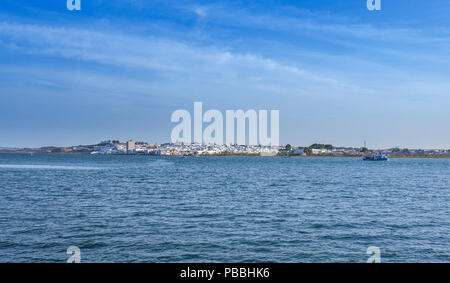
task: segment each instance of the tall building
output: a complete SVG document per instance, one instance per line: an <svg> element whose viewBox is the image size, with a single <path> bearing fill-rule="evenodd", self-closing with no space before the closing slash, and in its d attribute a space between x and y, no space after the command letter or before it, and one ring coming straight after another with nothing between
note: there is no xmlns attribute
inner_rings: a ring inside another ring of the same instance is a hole
<svg viewBox="0 0 450 283"><path fill-rule="evenodd" d="M132 140L131 140L127 142L127 153L131 153L135 151L135 142Z"/></svg>

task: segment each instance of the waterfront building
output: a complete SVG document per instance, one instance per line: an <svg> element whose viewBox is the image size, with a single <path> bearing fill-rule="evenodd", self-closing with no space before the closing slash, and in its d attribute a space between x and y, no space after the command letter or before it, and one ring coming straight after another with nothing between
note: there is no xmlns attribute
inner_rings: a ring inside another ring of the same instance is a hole
<svg viewBox="0 0 450 283"><path fill-rule="evenodd" d="M133 153L135 150L135 142L133 140L129 140L127 143L127 153Z"/></svg>

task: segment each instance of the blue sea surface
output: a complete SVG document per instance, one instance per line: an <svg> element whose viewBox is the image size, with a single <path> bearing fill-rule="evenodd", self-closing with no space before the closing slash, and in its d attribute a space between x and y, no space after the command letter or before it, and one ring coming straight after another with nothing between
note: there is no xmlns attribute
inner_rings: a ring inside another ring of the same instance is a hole
<svg viewBox="0 0 450 283"><path fill-rule="evenodd" d="M69 256L65 253L70 245L81 248L81 262L366 262L370 256L366 253L368 246L380 247L382 262L450 262L450 159L393 159L388 162L365 162L357 158L196 157L183 158L173 157L48 154L36 155L0 154L0 262L65 262Z"/></svg>

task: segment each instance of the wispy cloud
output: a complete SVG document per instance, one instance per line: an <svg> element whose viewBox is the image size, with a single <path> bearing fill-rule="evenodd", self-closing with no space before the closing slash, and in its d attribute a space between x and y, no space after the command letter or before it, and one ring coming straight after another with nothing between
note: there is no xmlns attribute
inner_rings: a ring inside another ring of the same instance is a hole
<svg viewBox="0 0 450 283"><path fill-rule="evenodd" d="M177 76L182 80L190 79L208 82L220 81L231 83L238 81L243 82L247 80L264 82L276 84L282 82L292 85L317 83L332 85L339 84L335 79L319 75L307 70L283 64L271 59L247 53L237 53L212 46L192 46L174 40L157 38L150 36L133 36L107 31L97 31L36 25L32 25L2 22L0 26L0 36L4 46L17 52L39 56L43 55L71 59L106 65L110 65L124 69L135 69L147 72L156 72L160 75L171 77Z"/></svg>
<svg viewBox="0 0 450 283"><path fill-rule="evenodd" d="M204 6L197 6L193 8L193 10L195 13L196 14L201 18L203 18L207 16L208 8Z"/></svg>

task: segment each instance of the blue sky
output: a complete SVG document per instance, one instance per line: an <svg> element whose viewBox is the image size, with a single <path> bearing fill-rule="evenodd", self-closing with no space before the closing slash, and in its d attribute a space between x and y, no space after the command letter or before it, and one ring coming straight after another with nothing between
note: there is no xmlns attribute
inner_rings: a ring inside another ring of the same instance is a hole
<svg viewBox="0 0 450 283"><path fill-rule="evenodd" d="M365 0L243 1L198 1L82 0L82 11L67 11L66 0L37 1L2 0L0 14L0 146L28 146L88 144L107 139L133 139L151 142L168 142L173 125L170 121L171 113L178 108L193 111L193 101L202 101L205 109L276 109L280 110L280 143L307 145L317 142L360 147L366 139L370 148L393 147L450 148L450 2L442 0L430 1L382 0L382 11L367 11Z"/></svg>

